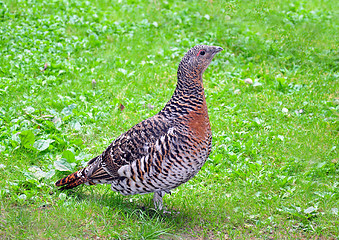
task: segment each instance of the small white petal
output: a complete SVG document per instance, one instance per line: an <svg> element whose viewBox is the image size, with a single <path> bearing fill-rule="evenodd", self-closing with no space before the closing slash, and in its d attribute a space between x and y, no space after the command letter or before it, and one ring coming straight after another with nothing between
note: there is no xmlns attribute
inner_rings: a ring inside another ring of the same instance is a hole
<svg viewBox="0 0 339 240"><path fill-rule="evenodd" d="M253 80L251 78L247 78L243 80L245 81L244 82L248 84L253 84Z"/></svg>
<svg viewBox="0 0 339 240"><path fill-rule="evenodd" d="M283 108L282 111L284 113L288 113L289 110L287 108Z"/></svg>

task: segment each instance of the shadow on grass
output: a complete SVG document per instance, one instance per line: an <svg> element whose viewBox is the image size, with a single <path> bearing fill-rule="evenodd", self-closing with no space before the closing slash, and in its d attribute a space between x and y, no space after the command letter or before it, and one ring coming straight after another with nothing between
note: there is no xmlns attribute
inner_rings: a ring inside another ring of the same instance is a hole
<svg viewBox="0 0 339 240"><path fill-rule="evenodd" d="M151 218L158 217L172 221L178 219L182 220L183 219L187 220L191 219L189 212L185 211L185 209L166 208L166 201L164 200L165 212L158 211L154 208L153 201L153 193L141 195L135 195L125 196L117 192L110 191L110 188L106 188L103 186L96 189L86 186L82 186L78 188L73 190L59 191L66 193L70 197L74 198L78 202L84 201L90 204L100 205L102 207L109 207L117 211L121 212L125 214L129 214L134 213L138 211L147 216Z"/></svg>

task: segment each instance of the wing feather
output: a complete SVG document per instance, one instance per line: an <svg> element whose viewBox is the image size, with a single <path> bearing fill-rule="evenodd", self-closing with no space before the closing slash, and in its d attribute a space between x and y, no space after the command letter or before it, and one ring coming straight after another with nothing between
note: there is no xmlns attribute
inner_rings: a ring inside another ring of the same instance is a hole
<svg viewBox="0 0 339 240"><path fill-rule="evenodd" d="M156 143L162 141L159 139L167 134L171 126L171 125L162 115L155 115L155 116L145 120L131 128L131 129L118 137L102 154L102 166L110 175L117 178L121 177L121 173L120 168L127 165L130 166L136 164L140 166L141 159L150 159L151 153L159 154L158 151L153 152ZM151 170L151 166L142 167L147 171ZM155 165L157 165L159 172L159 162Z"/></svg>

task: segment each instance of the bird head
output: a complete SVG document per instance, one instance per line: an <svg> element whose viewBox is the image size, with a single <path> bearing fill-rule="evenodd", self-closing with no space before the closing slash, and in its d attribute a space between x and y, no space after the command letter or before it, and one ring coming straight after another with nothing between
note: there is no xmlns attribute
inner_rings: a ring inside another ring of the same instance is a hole
<svg viewBox="0 0 339 240"><path fill-rule="evenodd" d="M181 61L179 66L178 73L179 74L184 74L188 76L186 77L192 78L201 77L204 72L207 68L216 54L217 53L223 50L223 48L216 46L200 45L196 45L196 46L190 49L185 55Z"/></svg>

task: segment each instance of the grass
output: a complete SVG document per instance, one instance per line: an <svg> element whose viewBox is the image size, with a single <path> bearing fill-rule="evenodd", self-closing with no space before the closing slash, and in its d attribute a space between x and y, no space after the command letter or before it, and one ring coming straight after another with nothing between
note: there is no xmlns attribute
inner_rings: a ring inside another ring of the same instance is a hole
<svg viewBox="0 0 339 240"><path fill-rule="evenodd" d="M5 0L0 5L0 239L72 239L76 238L159 239L337 239L339 235L339 199L338 116L339 102L338 63L338 1L289 1L156 1L122 0L81 1ZM189 48L200 43L221 46L226 50L216 56L203 76L213 135L212 153L203 168L195 178L164 197L169 210L179 214L162 215L152 210L151 195L124 196L110 191L109 186L84 186L68 192L59 192L53 184L59 178L81 167L92 157L100 153L115 138L135 124L157 113L171 97L176 83L176 69L181 58ZM255 83L246 85L245 78L249 78Z"/></svg>

